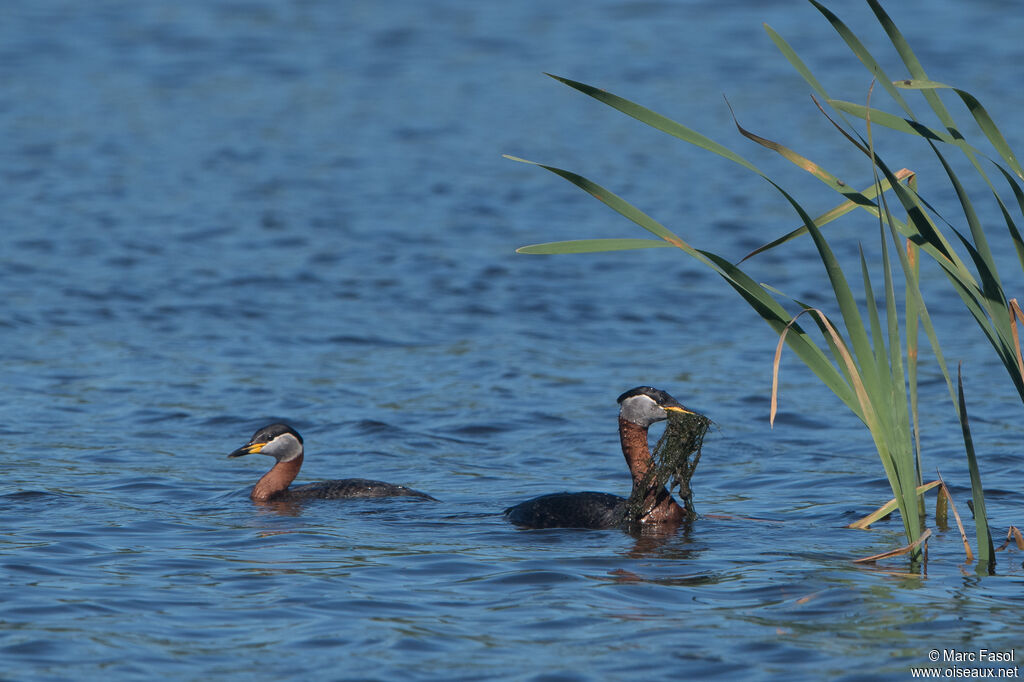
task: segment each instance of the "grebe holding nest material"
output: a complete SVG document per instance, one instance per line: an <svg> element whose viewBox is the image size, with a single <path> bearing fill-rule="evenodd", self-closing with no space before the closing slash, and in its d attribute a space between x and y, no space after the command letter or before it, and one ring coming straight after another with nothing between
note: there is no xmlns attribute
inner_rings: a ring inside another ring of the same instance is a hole
<svg viewBox="0 0 1024 682"><path fill-rule="evenodd" d="M289 487L301 468L304 450L302 437L287 424L277 423L258 429L246 445L229 454L229 458L258 453L275 457L276 463L254 486L250 495L251 499L257 502L285 500L374 498L385 497L412 497L436 501L432 496L416 490L379 481L363 479L350 479L334 480Z"/></svg>
<svg viewBox="0 0 1024 682"><path fill-rule="evenodd" d="M622 450L633 478L633 493L629 499L610 494L597 492L557 493L540 496L506 509L504 513L509 522L524 528L580 528L599 529L675 524L695 516L689 508L689 477L696 465L696 458L690 464L686 458L696 451L698 459L701 440L711 422L707 418L686 408L665 391L644 386L625 391L617 400L620 405L618 424ZM648 430L651 424L670 418L670 429L678 416L686 419L679 434L683 439L674 445L677 461L670 463L671 471L659 472L648 447ZM687 497L687 510L678 504L664 485L669 474L674 475L681 484L681 494Z"/></svg>

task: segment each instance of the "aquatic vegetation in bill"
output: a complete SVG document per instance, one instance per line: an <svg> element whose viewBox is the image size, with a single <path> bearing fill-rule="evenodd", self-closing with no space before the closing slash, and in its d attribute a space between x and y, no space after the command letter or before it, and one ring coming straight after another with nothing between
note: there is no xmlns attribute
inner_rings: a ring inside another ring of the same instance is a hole
<svg viewBox="0 0 1024 682"><path fill-rule="evenodd" d="M625 521L630 524L636 522L648 512L651 501L650 491L665 487L671 492L678 487L678 495L690 520L698 517L694 509L690 482L700 460L703 439L713 421L700 413L669 410L666 430L652 451L652 466L645 476L641 485L635 485L626 506Z"/></svg>

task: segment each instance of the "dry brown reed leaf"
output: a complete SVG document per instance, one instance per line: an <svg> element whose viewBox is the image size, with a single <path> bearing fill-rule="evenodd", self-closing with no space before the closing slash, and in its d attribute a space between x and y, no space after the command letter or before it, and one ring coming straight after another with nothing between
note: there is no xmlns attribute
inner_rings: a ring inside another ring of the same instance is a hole
<svg viewBox="0 0 1024 682"><path fill-rule="evenodd" d="M1024 312L1015 297L1009 300L1009 311L1011 323L1011 329L1018 370L1023 380L1024 378L1024 358L1022 358L1022 354L1018 329L1018 323L1024 323Z"/></svg>
<svg viewBox="0 0 1024 682"><path fill-rule="evenodd" d="M918 252L915 244L908 238L905 242L905 249L910 270L917 271L917 264ZM910 176L914 174L906 169L902 169L900 172L906 171Z"/></svg>
<svg viewBox="0 0 1024 682"><path fill-rule="evenodd" d="M963 524L950 492L940 475L938 480L942 481L939 496L945 496L949 507L953 512L964 548L967 563L972 562L974 558Z"/></svg>
<svg viewBox="0 0 1024 682"><path fill-rule="evenodd" d="M801 605L805 604L816 598L824 592L824 590L822 590L806 595L796 600L795 603Z"/></svg>
<svg viewBox="0 0 1024 682"><path fill-rule="evenodd" d="M1001 551L1007 548L1012 539L1014 541L1018 549L1024 551L1024 536L1016 526L1011 525L1008 530L1005 542L999 547L994 550L997 551Z"/></svg>
<svg viewBox="0 0 1024 682"><path fill-rule="evenodd" d="M845 365L860 406L862 411L861 417L873 432L876 425L876 418L872 404L868 397L858 369L843 340L825 314L817 308L805 308L792 318L780 333L773 363L773 368L770 413L770 426L773 426L777 410L778 376L783 344L790 328L803 313L812 313L816 315L831 338Z"/></svg>
<svg viewBox="0 0 1024 682"><path fill-rule="evenodd" d="M925 529L919 538L914 542L906 546L886 552L871 556L853 560L853 563L873 563L881 559L907 554L914 550L928 539L931 535L931 529Z"/></svg>

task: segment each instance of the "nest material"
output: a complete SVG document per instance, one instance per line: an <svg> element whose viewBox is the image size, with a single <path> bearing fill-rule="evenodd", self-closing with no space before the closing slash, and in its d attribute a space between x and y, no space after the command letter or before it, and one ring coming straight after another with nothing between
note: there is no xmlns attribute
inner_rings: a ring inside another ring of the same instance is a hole
<svg viewBox="0 0 1024 682"><path fill-rule="evenodd" d="M664 433L652 452L653 466L645 477L642 485L635 486L627 504L626 517L627 522L637 522L647 513L648 495L651 490L665 487L671 492L675 487L689 519L697 518L693 505L690 481L700 460L703 439L711 424L711 420L701 414L689 412L668 411L667 425Z"/></svg>

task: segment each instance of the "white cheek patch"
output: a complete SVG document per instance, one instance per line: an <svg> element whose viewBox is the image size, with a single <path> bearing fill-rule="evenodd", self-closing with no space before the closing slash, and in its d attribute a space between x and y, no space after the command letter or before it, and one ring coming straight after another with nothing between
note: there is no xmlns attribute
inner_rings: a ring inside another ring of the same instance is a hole
<svg viewBox="0 0 1024 682"><path fill-rule="evenodd" d="M302 448L297 439L289 433L285 433L272 439L262 448L261 453L275 457L280 461L288 461L295 458L302 452Z"/></svg>
<svg viewBox="0 0 1024 682"><path fill-rule="evenodd" d="M653 422L664 417L664 412L653 399L645 395L637 395L624 400L621 404L620 415L625 419L634 423L644 425L648 425Z"/></svg>

